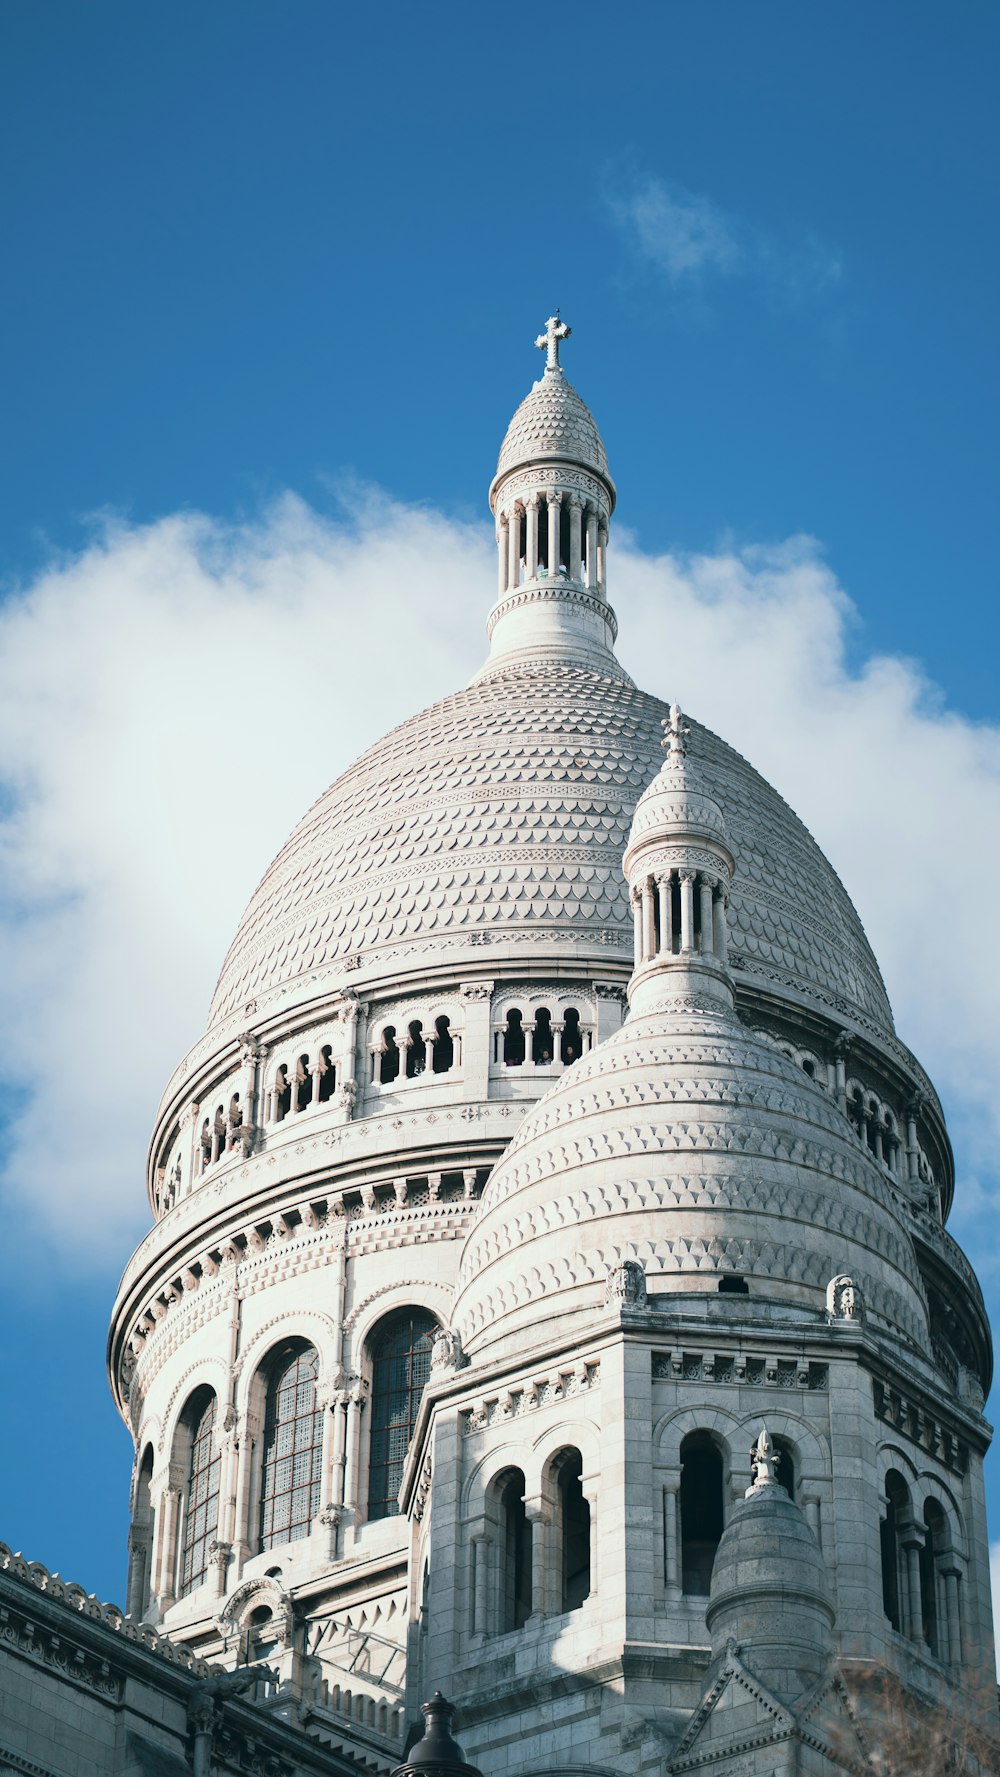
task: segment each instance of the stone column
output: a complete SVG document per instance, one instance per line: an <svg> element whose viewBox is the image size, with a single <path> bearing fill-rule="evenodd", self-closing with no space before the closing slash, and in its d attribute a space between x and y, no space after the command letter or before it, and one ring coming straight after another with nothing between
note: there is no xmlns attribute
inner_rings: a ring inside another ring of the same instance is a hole
<svg viewBox="0 0 1000 1777"><path fill-rule="evenodd" d="M906 1108L906 1150L907 1176L911 1179L917 1179L919 1175L919 1147L916 1121L921 1101L919 1097L911 1101Z"/></svg>
<svg viewBox="0 0 1000 1777"><path fill-rule="evenodd" d="M699 879L699 888L701 931L701 949L703 955L711 955L713 951L713 885L703 872Z"/></svg>
<svg viewBox="0 0 1000 1777"><path fill-rule="evenodd" d="M365 1402L364 1386L359 1384L348 1395L344 1496L344 1504L358 1519L359 1513L359 1501L358 1497L360 1462L361 1420Z"/></svg>
<svg viewBox="0 0 1000 1777"><path fill-rule="evenodd" d="M251 1493L255 1437L249 1414L243 1416L238 1428L235 1520L232 1537L235 1562L235 1576L239 1576L243 1563L249 1557L254 1539L250 1522Z"/></svg>
<svg viewBox="0 0 1000 1777"><path fill-rule="evenodd" d="M472 1634L485 1635L489 1628L489 1578L491 1545L489 1539L485 1534L472 1538L473 1564L473 1593Z"/></svg>
<svg viewBox="0 0 1000 1777"><path fill-rule="evenodd" d="M579 496L574 494L569 496L569 578L578 583L581 578L582 534L582 502Z"/></svg>
<svg viewBox="0 0 1000 1777"><path fill-rule="evenodd" d="M647 876L642 883L642 951L643 961L655 957L656 949L654 891L653 878Z"/></svg>
<svg viewBox="0 0 1000 1777"><path fill-rule="evenodd" d="M901 1529L906 1633L913 1642L920 1643L923 1638L923 1623L920 1581L919 1554L923 1539L917 1526L912 1522Z"/></svg>
<svg viewBox="0 0 1000 1777"><path fill-rule="evenodd" d="M531 1613L529 1621L534 1622L552 1611L550 1572L551 1517L538 1500L531 1501L525 1500L525 1516L532 1528L531 1564L532 1568L531 1593Z"/></svg>
<svg viewBox="0 0 1000 1777"><path fill-rule="evenodd" d="M507 590L512 591L518 587L520 578L520 535L521 529L520 514L516 506L510 512L508 520L508 573Z"/></svg>
<svg viewBox="0 0 1000 1777"><path fill-rule="evenodd" d="M501 513L497 520L498 578L498 598L502 599L506 591L508 547L507 533L508 527L506 515Z"/></svg>
<svg viewBox="0 0 1000 1777"><path fill-rule="evenodd" d="M681 888L681 954L690 954L694 948L694 877L692 872L681 872L680 878Z"/></svg>
<svg viewBox="0 0 1000 1777"><path fill-rule="evenodd" d="M725 891L721 883L717 888L713 902L713 947L716 958L725 966L728 962L728 940Z"/></svg>
<svg viewBox="0 0 1000 1777"><path fill-rule="evenodd" d="M598 571L597 582L599 590L606 595L606 560L608 529L606 523L600 520L598 530Z"/></svg>
<svg viewBox="0 0 1000 1777"><path fill-rule="evenodd" d="M208 1551L208 1560L212 1573L212 1593L217 1598L225 1597L227 1572L231 1556L231 1548L229 1542L214 1540L210 1545Z"/></svg>
<svg viewBox="0 0 1000 1777"><path fill-rule="evenodd" d="M529 581L537 578L538 566L539 507L540 499L538 494L530 494L525 503L527 536L526 541L526 577Z"/></svg>
<svg viewBox="0 0 1000 1777"><path fill-rule="evenodd" d="M642 961L642 907L640 891L633 888L631 899L633 914L634 936L634 968L638 970Z"/></svg>
<svg viewBox="0 0 1000 1777"><path fill-rule="evenodd" d="M176 1465L171 1464L171 1484L164 1489L161 1498L160 1509L163 1515L163 1532L160 1547L160 1570L157 1591L161 1611L165 1611L175 1602L175 1597L178 1539L183 1487L176 1471Z"/></svg>
<svg viewBox="0 0 1000 1777"><path fill-rule="evenodd" d="M838 1105L845 1114L847 1109L846 1074L846 1059L849 1047L849 1040L845 1032L835 1041L834 1050L835 1074L835 1088Z"/></svg>
<svg viewBox="0 0 1000 1777"><path fill-rule="evenodd" d="M664 1582L668 1597L680 1596L681 1581L678 1546L679 1485L671 1485L664 1488L663 1497L664 1525Z"/></svg>
<svg viewBox="0 0 1000 1777"><path fill-rule="evenodd" d="M672 954L672 874L668 872L657 877L657 883L659 899L659 913L660 933L659 954L664 957Z"/></svg>
<svg viewBox="0 0 1000 1777"><path fill-rule="evenodd" d="M348 1390L339 1390L336 1396L332 1411L334 1426L331 1461L329 1497L334 1506L343 1505L345 1495L347 1412L350 1396Z"/></svg>
<svg viewBox="0 0 1000 1777"><path fill-rule="evenodd" d="M150 1525L132 1525L128 1537L129 1560L126 1599L127 1614L136 1620L141 1620L149 1590L149 1574L152 1549L152 1535Z"/></svg>
<svg viewBox="0 0 1000 1777"><path fill-rule="evenodd" d="M586 586L589 591L596 592L598 585L598 516L594 506L588 506L586 518Z"/></svg>
<svg viewBox="0 0 1000 1777"><path fill-rule="evenodd" d="M962 1646L960 1600L960 1574L957 1566L945 1567L943 1573L946 1619L945 1630L947 1640L947 1662L954 1667L960 1667L962 1662Z"/></svg>
<svg viewBox="0 0 1000 1777"><path fill-rule="evenodd" d="M560 523L561 493L550 491L547 495L548 543L548 576L551 578L558 575L560 550L559 540L560 536Z"/></svg>
<svg viewBox="0 0 1000 1777"><path fill-rule="evenodd" d="M182 1187L185 1194L189 1193L200 1175L200 1106L198 1100L191 1100L186 1108L183 1118L188 1127L186 1139L182 1142L183 1154L183 1172Z"/></svg>
<svg viewBox="0 0 1000 1777"><path fill-rule="evenodd" d="M803 1509L806 1520L815 1537L818 1544L822 1547L821 1524L821 1514L820 1499L810 1496L803 1501Z"/></svg>

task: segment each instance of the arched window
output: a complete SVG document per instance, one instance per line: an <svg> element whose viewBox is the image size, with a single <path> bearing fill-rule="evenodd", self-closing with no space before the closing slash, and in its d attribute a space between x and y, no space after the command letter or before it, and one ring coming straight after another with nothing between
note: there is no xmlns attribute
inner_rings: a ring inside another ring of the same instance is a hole
<svg viewBox="0 0 1000 1777"><path fill-rule="evenodd" d="M855 1088L848 1103L848 1117L859 1138L863 1137L866 1122L863 1097L860 1089Z"/></svg>
<svg viewBox="0 0 1000 1777"><path fill-rule="evenodd" d="M580 1013L573 1007L565 1009L564 1018L564 1025L560 1047L561 1059L564 1065L570 1065L583 1054L583 1039L580 1027Z"/></svg>
<svg viewBox="0 0 1000 1777"><path fill-rule="evenodd" d="M213 1135L212 1156L214 1160L225 1154L227 1142L227 1127L224 1107L220 1104L216 1110L213 1122Z"/></svg>
<svg viewBox="0 0 1000 1777"><path fill-rule="evenodd" d="M507 1012L506 1026L503 1036L503 1061L506 1066L522 1066L525 1059L525 1038L521 1012L515 1008Z"/></svg>
<svg viewBox="0 0 1000 1777"><path fill-rule="evenodd" d="M451 1070L454 1062L454 1041L450 1032L450 1021L447 1016L442 1015L435 1018L435 1033L432 1040L433 1046L432 1071L436 1073L445 1073Z"/></svg>
<svg viewBox="0 0 1000 1777"><path fill-rule="evenodd" d="M336 1071L332 1059L332 1047L329 1043L321 1048L318 1063L319 1080L318 1085L318 1096L319 1102L327 1102L334 1092L336 1083Z"/></svg>
<svg viewBox="0 0 1000 1777"><path fill-rule="evenodd" d="M311 1102L312 1090L312 1076L309 1066L309 1059L308 1054L304 1054L299 1057L296 1067L295 1074L296 1108L300 1112Z"/></svg>
<svg viewBox="0 0 1000 1777"><path fill-rule="evenodd" d="M201 1165L203 1171L211 1164L212 1156L212 1132L210 1120L207 1118L203 1120L200 1136Z"/></svg>
<svg viewBox="0 0 1000 1777"><path fill-rule="evenodd" d="M289 1079L287 1065L282 1064L277 1067L275 1085L273 1095L273 1113L274 1121L281 1122L291 1111L291 1083Z"/></svg>
<svg viewBox="0 0 1000 1777"><path fill-rule="evenodd" d="M551 1024L551 1015L547 1008L540 1008L535 1012L534 1023L535 1028L532 1037L532 1060L535 1065L551 1065L554 1055L554 1040Z"/></svg>
<svg viewBox="0 0 1000 1777"><path fill-rule="evenodd" d="M723 1530L723 1466L721 1453L708 1432L697 1431L686 1435L681 1446L681 1475L680 1496L682 1563L682 1590L686 1595L708 1596L714 1558Z"/></svg>
<svg viewBox="0 0 1000 1777"><path fill-rule="evenodd" d="M423 1034L423 1028L421 1020L415 1020L409 1023L406 1056L406 1078L413 1078L422 1075L426 1067L426 1044Z"/></svg>
<svg viewBox="0 0 1000 1777"><path fill-rule="evenodd" d="M153 1534L153 1513L151 1497L151 1487L154 1459L152 1444L146 1446L138 1471L132 1517L127 1607L130 1614L137 1619L142 1617L149 1599Z"/></svg>
<svg viewBox="0 0 1000 1777"><path fill-rule="evenodd" d="M524 1503L525 1477L521 1470L513 1469L501 1478L499 1495L501 1532L500 1589L500 1633L507 1633L521 1628L532 1613L532 1527L526 1515Z"/></svg>
<svg viewBox="0 0 1000 1777"><path fill-rule="evenodd" d="M559 1460L556 1473L561 1564L561 1611L569 1612L579 1608L589 1595L591 1587L590 1556L590 1536L591 1528L590 1507L582 1488L582 1459L578 1451L568 1449Z"/></svg>
<svg viewBox="0 0 1000 1777"><path fill-rule="evenodd" d="M880 1524L883 1606L891 1626L899 1633L902 1629L900 1570L900 1534L902 1525L910 1519L910 1495L905 1481L898 1471L892 1470L886 1476L885 1487L886 1510Z"/></svg>
<svg viewBox="0 0 1000 1777"><path fill-rule="evenodd" d="M228 1112L227 1147L231 1147L239 1143L239 1132L242 1126L243 1119L239 1093L234 1093L230 1100Z"/></svg>
<svg viewBox="0 0 1000 1777"><path fill-rule="evenodd" d="M322 1413L315 1394L320 1360L314 1348L301 1341L290 1341L278 1349L270 1361L265 1403L258 1548L264 1550L307 1536L320 1504L322 1439Z"/></svg>
<svg viewBox="0 0 1000 1777"><path fill-rule="evenodd" d="M215 1539L218 1525L221 1456L216 1437L217 1400L214 1391L199 1388L182 1414L181 1428L188 1444L186 1487L183 1534L181 1549L179 1595L183 1596L203 1583L207 1573L209 1544Z"/></svg>
<svg viewBox="0 0 1000 1777"><path fill-rule="evenodd" d="M396 1031L394 1025L387 1025L382 1033L381 1050L379 1061L379 1081L383 1084L391 1083L398 1077L400 1066L400 1053L396 1038Z"/></svg>
<svg viewBox="0 0 1000 1777"><path fill-rule="evenodd" d="M388 1317L376 1331L371 1346L372 1379L368 1503L368 1517L375 1520L398 1513L398 1494L406 1453L410 1443L422 1394L430 1372L431 1345L439 1324L427 1310L407 1309Z"/></svg>

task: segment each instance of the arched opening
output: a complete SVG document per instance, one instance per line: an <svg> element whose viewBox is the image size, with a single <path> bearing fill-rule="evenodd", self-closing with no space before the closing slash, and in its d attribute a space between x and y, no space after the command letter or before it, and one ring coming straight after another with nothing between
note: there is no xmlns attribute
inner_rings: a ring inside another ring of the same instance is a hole
<svg viewBox="0 0 1000 1777"><path fill-rule="evenodd" d="M682 893L679 875L672 871L670 881L671 913L671 942L670 949L672 954L680 954L682 927Z"/></svg>
<svg viewBox="0 0 1000 1777"><path fill-rule="evenodd" d="M590 1507L582 1488L582 1457L577 1450L568 1450L559 1457L556 1471L561 1569L561 1611L569 1612L579 1608L589 1596L591 1586L590 1553L591 1522Z"/></svg>
<svg viewBox="0 0 1000 1777"><path fill-rule="evenodd" d="M863 1096L860 1089L854 1089L848 1104L848 1114L849 1120L859 1138L863 1135L865 1123L865 1114Z"/></svg>
<svg viewBox="0 0 1000 1777"><path fill-rule="evenodd" d="M398 1494L405 1458L412 1436L421 1397L430 1373L431 1346L439 1325L432 1314L421 1308L406 1308L391 1315L375 1330L370 1347L372 1376L369 1460L368 1519L389 1517L398 1513Z"/></svg>
<svg viewBox="0 0 1000 1777"><path fill-rule="evenodd" d="M412 1020L408 1027L405 1074L407 1078L415 1078L424 1073L426 1066L426 1043L423 1036L423 1029L421 1020Z"/></svg>
<svg viewBox="0 0 1000 1777"><path fill-rule="evenodd" d="M296 1110L302 1112L311 1101L312 1093L312 1075L309 1066L309 1058L307 1054L303 1054L298 1058L295 1074Z"/></svg>
<svg viewBox="0 0 1000 1777"><path fill-rule="evenodd" d="M262 1551L307 1536L320 1504L323 1415L315 1394L320 1362L315 1348L301 1340L291 1340L279 1347L268 1362L263 1435L258 1547Z"/></svg>
<svg viewBox="0 0 1000 1777"><path fill-rule="evenodd" d="M681 1516L682 1590L687 1595L708 1596L713 1563L724 1525L722 1454L708 1432L696 1431L685 1436L681 1446L680 1512Z"/></svg>
<svg viewBox="0 0 1000 1777"><path fill-rule="evenodd" d="M179 1595L183 1596L203 1583L207 1574L209 1545L215 1538L218 1526L221 1456L216 1437L217 1400L214 1391L200 1387L187 1404L180 1423L181 1434L187 1445L186 1482L183 1535L180 1560Z"/></svg>
<svg viewBox="0 0 1000 1777"><path fill-rule="evenodd" d="M886 1511L880 1523L883 1607L891 1626L899 1633L902 1629L900 1570L900 1527L910 1517L910 1498L906 1482L898 1471L892 1470L886 1474L885 1487Z"/></svg>
<svg viewBox="0 0 1000 1777"><path fill-rule="evenodd" d="M510 1009L507 1014L506 1023L503 1039L503 1063L510 1067L523 1065L525 1058L525 1037L521 1011L516 1009Z"/></svg>
<svg viewBox="0 0 1000 1777"><path fill-rule="evenodd" d="M396 1038L396 1031L394 1025L387 1025L382 1034L379 1062L379 1081L383 1084L391 1083L398 1078L400 1066L400 1053Z"/></svg>
<svg viewBox="0 0 1000 1777"><path fill-rule="evenodd" d="M524 1502L525 1478L521 1469L511 1469L501 1479L499 1494L501 1526L501 1610L500 1633L510 1632L521 1628L532 1613L532 1526L526 1514Z"/></svg>
<svg viewBox="0 0 1000 1777"><path fill-rule="evenodd" d="M744 1277L740 1275L727 1273L719 1279L718 1288L718 1293L749 1295L749 1286Z"/></svg>
<svg viewBox="0 0 1000 1777"><path fill-rule="evenodd" d="M251 1664L259 1662L265 1664L278 1652L279 1646L278 1630L273 1611L269 1606L261 1605L252 1610L247 1618L243 1637L242 1664Z"/></svg>
<svg viewBox="0 0 1000 1777"><path fill-rule="evenodd" d="M579 1059L583 1052L583 1038L580 1026L580 1015L577 1009L570 1007L564 1013L564 1026L561 1038L560 1052L563 1065L569 1065Z"/></svg>
<svg viewBox="0 0 1000 1777"><path fill-rule="evenodd" d="M549 1010L543 1007L536 1010L534 1018L534 1030L532 1034L532 1060L535 1065L546 1066L552 1064L554 1052L554 1040L551 1024L551 1016Z"/></svg>
<svg viewBox="0 0 1000 1777"><path fill-rule="evenodd" d="M435 1033L433 1038L432 1071L436 1074L446 1073L451 1070L454 1062L454 1041L450 1032L450 1019L444 1015L439 1015L435 1020Z"/></svg>
<svg viewBox="0 0 1000 1777"><path fill-rule="evenodd" d="M224 1106L221 1104L217 1106L213 1121L212 1140L212 1159L217 1159L225 1153L227 1144L227 1126Z"/></svg>
<svg viewBox="0 0 1000 1777"><path fill-rule="evenodd" d="M288 1067L285 1063L277 1067L273 1099L273 1115L276 1122L282 1121L291 1111L292 1090Z"/></svg>
<svg viewBox="0 0 1000 1777"><path fill-rule="evenodd" d="M149 1444L145 1449L139 1465L133 1506L127 1607L132 1617L141 1618L149 1601L154 1518L151 1496L151 1488L154 1460L153 1446Z"/></svg>
<svg viewBox="0 0 1000 1777"><path fill-rule="evenodd" d="M199 1141L201 1160L201 1167L203 1171L211 1164L212 1156L212 1130L210 1121L207 1117L202 1124Z"/></svg>
<svg viewBox="0 0 1000 1777"><path fill-rule="evenodd" d="M870 1102L865 1120L864 1133L868 1148L874 1155L877 1150L877 1133L879 1129L879 1108L874 1098Z"/></svg>
<svg viewBox="0 0 1000 1777"><path fill-rule="evenodd" d="M234 1093L230 1100L228 1112L227 1146L232 1147L238 1143L243 1120L239 1093Z"/></svg>
<svg viewBox="0 0 1000 1777"><path fill-rule="evenodd" d="M332 1047L329 1043L321 1048L318 1061L318 1102L327 1102L331 1097L336 1087L336 1072L332 1057Z"/></svg>
<svg viewBox="0 0 1000 1777"><path fill-rule="evenodd" d="M816 1075L816 1068L815 1063L810 1057L804 1057L801 1062L802 1069L811 1079L815 1079Z"/></svg>
<svg viewBox="0 0 1000 1777"><path fill-rule="evenodd" d="M947 1539L947 1525L943 1510L937 1501L927 1500L924 1507L924 1540L919 1552L919 1563L923 1632L924 1640L931 1652L941 1660L947 1659L947 1647L942 1631L944 1612L941 1607L939 1561L945 1550Z"/></svg>

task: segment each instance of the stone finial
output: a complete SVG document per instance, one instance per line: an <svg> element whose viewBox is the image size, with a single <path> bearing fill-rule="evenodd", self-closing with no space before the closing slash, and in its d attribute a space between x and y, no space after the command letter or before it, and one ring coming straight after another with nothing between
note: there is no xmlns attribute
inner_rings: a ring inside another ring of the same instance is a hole
<svg viewBox="0 0 1000 1777"><path fill-rule="evenodd" d="M605 1298L608 1303L616 1303L623 1308L644 1308L648 1299L643 1265L637 1260L626 1260L608 1270Z"/></svg>
<svg viewBox="0 0 1000 1777"><path fill-rule="evenodd" d="M668 763L685 756L687 751L687 737L690 733L690 728L684 721L680 705L676 701L671 703L668 718L663 719L661 725L665 731L662 745L668 753Z"/></svg>
<svg viewBox="0 0 1000 1777"><path fill-rule="evenodd" d="M781 1458L776 1450L764 1423L752 1452L751 1461L752 1485L745 1492L744 1498L755 1497L766 1489L778 1487L784 1494L786 1491L778 1479L777 1471Z"/></svg>
<svg viewBox="0 0 1000 1777"><path fill-rule="evenodd" d="M827 1313L832 1319L860 1323L864 1320L864 1308L861 1290L852 1278L846 1275L838 1275L831 1279L827 1286L826 1299Z"/></svg>
<svg viewBox="0 0 1000 1777"><path fill-rule="evenodd" d="M463 1750L451 1733L455 1709L438 1690L429 1701L420 1707L425 1720L423 1732L409 1747L402 1764L395 1768L391 1777L461 1777L482 1777L477 1768L467 1762Z"/></svg>
<svg viewBox="0 0 1000 1777"><path fill-rule="evenodd" d="M536 338L535 344L538 349L543 349L547 351L546 370L560 370L559 353L559 342L570 336L572 329L561 321L558 308L555 314L547 319L545 331Z"/></svg>
<svg viewBox="0 0 1000 1777"><path fill-rule="evenodd" d="M461 1339L458 1331L452 1328L440 1328L434 1336L432 1341L430 1365L432 1372L445 1372L457 1370L463 1363Z"/></svg>

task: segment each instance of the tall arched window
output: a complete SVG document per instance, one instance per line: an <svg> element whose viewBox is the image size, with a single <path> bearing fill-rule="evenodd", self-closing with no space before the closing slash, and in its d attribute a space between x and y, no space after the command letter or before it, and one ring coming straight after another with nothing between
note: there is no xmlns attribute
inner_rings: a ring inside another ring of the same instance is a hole
<svg viewBox="0 0 1000 1777"><path fill-rule="evenodd" d="M681 1479L680 1492L683 1593L695 1596L708 1596L714 1559L723 1528L723 1466L721 1453L708 1432L696 1431L687 1435L681 1444Z"/></svg>
<svg viewBox="0 0 1000 1777"><path fill-rule="evenodd" d="M537 1008L534 1017L534 1031L532 1035L532 1060L534 1064L543 1066L552 1064L554 1053L554 1040L551 1024L551 1014L547 1008Z"/></svg>
<svg viewBox="0 0 1000 1777"><path fill-rule="evenodd" d="M500 1633L506 1633L521 1628L530 1616L532 1607L532 1525L526 1514L524 1505L525 1479L522 1471L513 1468L501 1480L499 1497L501 1530L500 1595Z"/></svg>
<svg viewBox="0 0 1000 1777"><path fill-rule="evenodd" d="M451 1070L454 1060L454 1040L451 1034L449 1017L440 1014L435 1020L435 1032L432 1042L433 1046L432 1069L433 1073L444 1073Z"/></svg>
<svg viewBox="0 0 1000 1777"><path fill-rule="evenodd" d="M207 1574L209 1545L215 1538L218 1526L221 1456L216 1437L217 1398L211 1390L199 1389L188 1404L182 1419L183 1429L189 1442L185 1512L181 1553L179 1595L184 1595L202 1584Z"/></svg>
<svg viewBox="0 0 1000 1777"><path fill-rule="evenodd" d="M269 1367L265 1405L260 1504L259 1547L262 1551L306 1536L320 1505L322 1444L322 1411L315 1396L319 1362L315 1349L301 1341L289 1341L274 1354Z"/></svg>
<svg viewBox="0 0 1000 1777"><path fill-rule="evenodd" d="M369 1464L368 1515L372 1520L397 1514L398 1494L406 1453L410 1443L422 1394L430 1372L431 1345L439 1324L427 1310L407 1309L392 1315L377 1329L371 1345L372 1378Z"/></svg>
<svg viewBox="0 0 1000 1777"><path fill-rule="evenodd" d="M948 1658L947 1636L942 1631L946 1616L940 1592L939 1562L945 1550L947 1526L943 1510L938 1501L926 1500L924 1508L924 1539L919 1555L923 1637L931 1652L944 1661Z"/></svg>
<svg viewBox="0 0 1000 1777"><path fill-rule="evenodd" d="M565 1010L564 1017L564 1028L561 1039L560 1051L563 1064L567 1066L579 1059L583 1052L583 1041L580 1025L579 1011L572 1007Z"/></svg>
<svg viewBox="0 0 1000 1777"><path fill-rule="evenodd" d="M379 1082L383 1084L391 1083L398 1077L400 1065L400 1053L396 1038L396 1031L394 1025L387 1025L383 1031L378 1069Z"/></svg>
<svg viewBox="0 0 1000 1777"><path fill-rule="evenodd" d="M522 1014L518 1009L510 1009L507 1014L506 1025L503 1035L503 1046L502 1051L503 1061L506 1066L522 1066L525 1059L525 1033L523 1029Z"/></svg>
<svg viewBox="0 0 1000 1777"><path fill-rule="evenodd" d="M588 1597L591 1589L590 1548L591 1517L589 1504L582 1490L582 1458L577 1450L566 1450L558 1461L556 1476L559 1510L558 1515L561 1564L561 1611L569 1612L579 1608Z"/></svg>
<svg viewBox="0 0 1000 1777"><path fill-rule="evenodd" d="M886 1510L880 1524L883 1602L885 1613L892 1627L899 1633L903 1629L900 1534L902 1525L910 1520L910 1495L905 1481L898 1471L892 1470L887 1473L885 1483Z"/></svg>

